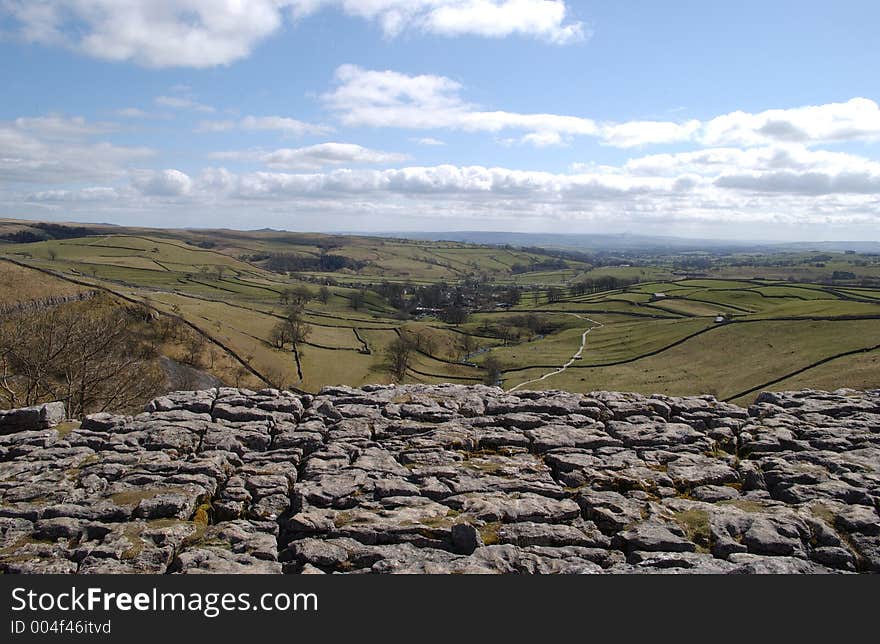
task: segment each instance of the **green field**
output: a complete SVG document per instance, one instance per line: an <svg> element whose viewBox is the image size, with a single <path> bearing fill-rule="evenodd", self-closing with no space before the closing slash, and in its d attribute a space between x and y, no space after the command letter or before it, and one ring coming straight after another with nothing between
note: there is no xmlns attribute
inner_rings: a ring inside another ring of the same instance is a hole
<svg viewBox="0 0 880 644"><path fill-rule="evenodd" d="M391 382L384 350L401 334L415 345L405 380L409 382L482 382L486 377L486 360L499 361L505 389L540 378L571 361L569 368L527 386L582 391L613 389L679 394L708 393L746 403L762 387L880 387L877 347L880 343L880 288L828 281L828 273L807 262L782 269L769 260L738 267L722 264L703 277L675 276L672 260L603 266L567 256L546 256L537 251L457 243L274 232L166 231L96 227L88 236L0 246L0 277L0 307L100 290L146 304L161 313L182 318L229 353L228 362L244 363L252 370L242 382L252 388L269 384L316 391L323 385ZM496 289L520 289L520 301L507 309L491 302L470 308L468 318L460 324L445 323L434 312L401 314L382 294L382 283L400 284L408 297L415 289L435 285L487 284ZM310 334L292 350L272 345L272 331L284 314L283 292L305 286L316 296L304 308ZM329 254L348 259L347 266L333 270L269 271L267 259L278 253L311 261ZM627 280L623 287L575 294L574 284L609 277ZM825 267L852 271L854 260L841 254ZM801 273L824 281L820 283L790 281ZM588 328L581 358L572 361ZM326 287L326 302L316 297L321 284ZM876 273L871 263L861 277ZM17 224L0 221L0 230Z"/></svg>

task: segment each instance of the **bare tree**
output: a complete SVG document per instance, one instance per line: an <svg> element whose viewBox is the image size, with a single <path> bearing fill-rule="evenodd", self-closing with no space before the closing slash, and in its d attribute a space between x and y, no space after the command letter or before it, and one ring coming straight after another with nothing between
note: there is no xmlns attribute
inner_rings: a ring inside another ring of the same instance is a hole
<svg viewBox="0 0 880 644"><path fill-rule="evenodd" d="M0 327L0 394L10 406L31 405L52 400L64 401L69 416L76 417L93 412L130 410L138 407L161 391L164 376L156 361L155 348L146 341L141 328L143 321L136 311L124 308L108 299L74 303L28 313L21 313L4 320Z"/></svg>
<svg viewBox="0 0 880 644"><path fill-rule="evenodd" d="M240 387L243 383L250 373L248 369L241 363L237 363L237 364L233 371L233 379L236 387Z"/></svg>
<svg viewBox="0 0 880 644"><path fill-rule="evenodd" d="M494 356L489 355L483 363L483 367L486 369L486 373L484 377L484 383L490 386L498 385L503 374L503 369L499 360Z"/></svg>
<svg viewBox="0 0 880 644"><path fill-rule="evenodd" d="M292 303L288 306L285 317L276 324L270 332L270 342L278 348L282 350L287 343L294 344L305 342L311 331L311 326L304 320L304 310L301 304Z"/></svg>
<svg viewBox="0 0 880 644"><path fill-rule="evenodd" d="M402 337L397 337L385 348L385 355L388 361L388 370L397 382L402 382L408 369L412 353L412 346L409 341Z"/></svg>
<svg viewBox="0 0 880 644"><path fill-rule="evenodd" d="M326 305L328 303L331 296L331 290L326 286L322 286L319 290L318 297L321 303Z"/></svg>
<svg viewBox="0 0 880 644"><path fill-rule="evenodd" d="M285 289L279 297L279 302L283 304L289 304L298 307L302 307L314 298L315 294L307 287L303 285L291 288Z"/></svg>
<svg viewBox="0 0 880 644"><path fill-rule="evenodd" d="M184 343L184 353L182 361L186 364L198 368L202 367L202 362L201 358L207 343L204 337L194 332L189 334Z"/></svg>
<svg viewBox="0 0 880 644"><path fill-rule="evenodd" d="M477 340L473 336L466 334L462 334L459 339L459 348L461 359L466 359L466 357L478 350Z"/></svg>

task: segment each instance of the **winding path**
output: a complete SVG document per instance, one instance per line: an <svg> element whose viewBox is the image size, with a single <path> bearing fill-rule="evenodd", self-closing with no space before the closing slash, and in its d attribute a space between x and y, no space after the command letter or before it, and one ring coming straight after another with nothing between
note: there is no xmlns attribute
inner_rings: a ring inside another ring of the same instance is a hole
<svg viewBox="0 0 880 644"><path fill-rule="evenodd" d="M525 381L511 388L507 391L514 391L526 385L544 380L549 377L562 373L577 360L580 359L585 348L587 336L593 329L604 327L604 325L590 318L585 317L575 313L568 313L579 319L593 323L594 326L589 327L583 332L581 345L578 350L561 368L545 374L537 378Z"/></svg>

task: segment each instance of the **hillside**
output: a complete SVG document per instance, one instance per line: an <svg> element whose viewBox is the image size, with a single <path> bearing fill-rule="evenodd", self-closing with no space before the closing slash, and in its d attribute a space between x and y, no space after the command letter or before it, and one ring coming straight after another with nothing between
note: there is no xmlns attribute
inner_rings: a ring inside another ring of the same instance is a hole
<svg viewBox="0 0 880 644"><path fill-rule="evenodd" d="M146 413L130 417L101 414L58 426L64 408L58 404L0 415L0 571L7 573L658 573L785 573L880 572L880 391L762 393L747 409L705 397L642 396L624 393L504 392L498 388L412 385L326 388L317 396L223 388L174 394L154 400Z"/></svg>
<svg viewBox="0 0 880 644"><path fill-rule="evenodd" d="M187 352L188 339L159 349L165 356L233 386L293 388L314 393L327 384L357 386L379 382L500 384L506 389L624 390L671 395L711 394L728 401L744 403L758 390L774 387L880 387L880 258L869 254L834 252L618 252L574 253L551 249L269 231L139 229L83 224L56 225L0 220L0 238L19 240L0 244L0 265L8 285L0 290L0 307L43 306L97 291L126 306L136 303L159 316L179 321L205 345ZM303 301L298 319L307 332L294 342L278 342L275 332L289 315L291 294ZM401 375L389 368L388 351L400 338L411 347ZM24 232L44 241L22 241Z"/></svg>

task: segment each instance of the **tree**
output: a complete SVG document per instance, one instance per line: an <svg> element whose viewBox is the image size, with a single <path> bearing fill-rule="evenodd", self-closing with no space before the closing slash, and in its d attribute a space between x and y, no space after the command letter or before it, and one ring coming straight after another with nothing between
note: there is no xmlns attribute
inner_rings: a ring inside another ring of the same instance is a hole
<svg viewBox="0 0 880 644"><path fill-rule="evenodd" d="M217 348L213 345L209 345L208 353L209 363L208 368L212 370L214 369L217 362L221 355Z"/></svg>
<svg viewBox="0 0 880 644"><path fill-rule="evenodd" d="M295 306L302 307L315 297L314 293L307 287L303 285L292 288L286 290L284 296L284 302Z"/></svg>
<svg viewBox="0 0 880 644"><path fill-rule="evenodd" d="M502 297L501 295L502 302L509 304L510 306L514 306L518 305L521 301L521 293L520 289L515 286L511 286L503 292Z"/></svg>
<svg viewBox="0 0 880 644"><path fill-rule="evenodd" d="M304 308L300 305L294 304L290 304L286 311L285 317L276 324L270 332L270 342L278 348L283 349L288 342L293 345L304 342L307 338L311 331L311 327L304 319Z"/></svg>
<svg viewBox="0 0 880 644"><path fill-rule="evenodd" d="M494 356L489 355L483 363L486 373L484 377L484 384L491 386L499 385L503 374L503 369L500 361Z"/></svg>
<svg viewBox="0 0 880 644"><path fill-rule="evenodd" d="M165 377L156 360L155 348L144 338L142 313L119 305L110 299L97 298L84 302L77 302L32 312L12 314L0 323L0 395L11 407L26 406L57 400L64 402L68 416L75 417L102 411L129 411L137 408L161 392Z"/></svg>
<svg viewBox="0 0 880 644"><path fill-rule="evenodd" d="M468 356L478 350L477 340L473 336L466 334L461 334L459 341L460 359L467 359Z"/></svg>
<svg viewBox="0 0 880 644"><path fill-rule="evenodd" d="M364 297L365 295L363 291L358 291L351 294L350 298L350 308L356 311L362 307L364 303Z"/></svg>
<svg viewBox="0 0 880 644"><path fill-rule="evenodd" d="M250 372L244 364L237 363L233 370L233 379L236 387L240 387L244 382L246 378L250 375Z"/></svg>
<svg viewBox="0 0 880 644"><path fill-rule="evenodd" d="M441 318L444 322L458 326L463 323L468 319L468 311L461 306L453 305L444 309L441 314Z"/></svg>
<svg viewBox="0 0 880 644"><path fill-rule="evenodd" d="M509 344L510 342L519 338L519 330L515 327L514 322L510 319L507 318L499 320L496 330L496 336L502 339L505 345Z"/></svg>
<svg viewBox="0 0 880 644"><path fill-rule="evenodd" d="M405 376L410 360L412 352L412 347L409 341L404 338L399 336L392 341L385 349L385 355L388 361L388 370L397 382L402 382Z"/></svg>
<svg viewBox="0 0 880 644"><path fill-rule="evenodd" d="M183 363L197 368L201 367L201 358L207 344L205 338L198 333L192 332L187 338L184 343L184 355L182 361Z"/></svg>
<svg viewBox="0 0 880 644"><path fill-rule="evenodd" d="M331 290L326 286L321 286L319 290L318 297L321 303L325 305L328 303L331 296Z"/></svg>

